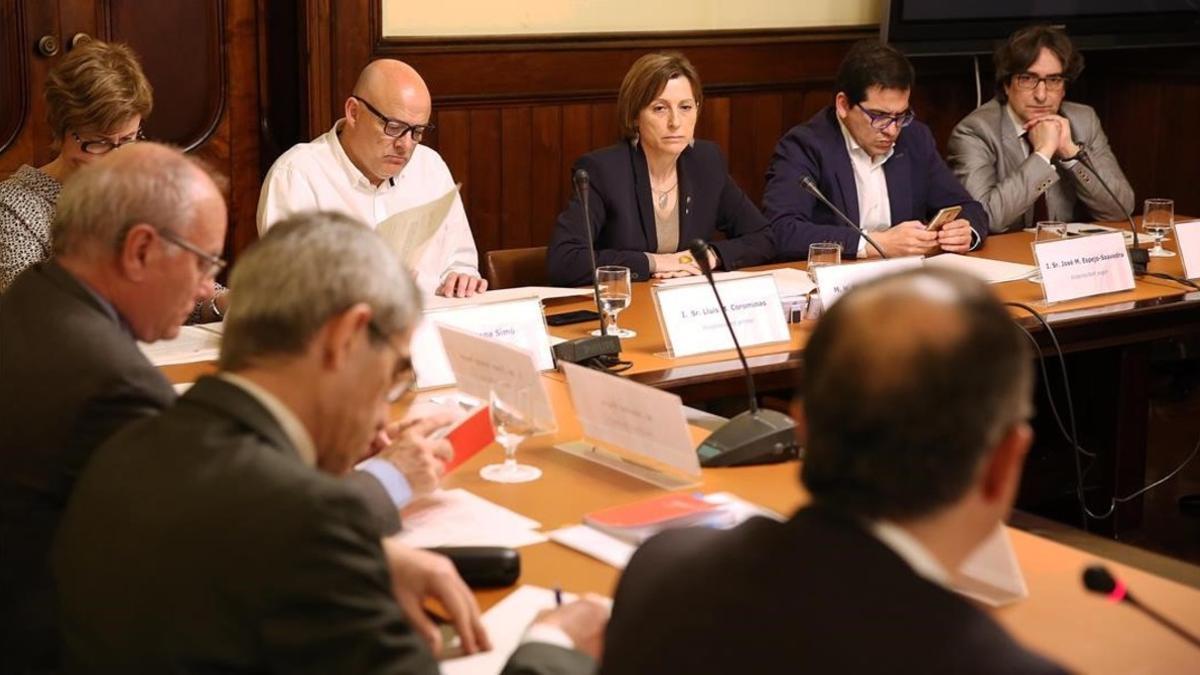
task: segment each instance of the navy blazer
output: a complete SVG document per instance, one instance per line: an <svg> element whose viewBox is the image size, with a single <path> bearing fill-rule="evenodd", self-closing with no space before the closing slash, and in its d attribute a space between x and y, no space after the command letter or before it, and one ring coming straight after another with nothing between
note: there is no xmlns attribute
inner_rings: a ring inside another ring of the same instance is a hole
<svg viewBox="0 0 1200 675"><path fill-rule="evenodd" d="M769 262L774 256L773 234L757 207L734 182L716 143L699 140L682 152L677 162L680 233L678 250L685 250L695 238L709 239L719 255L722 269L730 270ZM624 142L583 155L573 167L586 170L590 178L589 209L598 265L620 265L630 268L633 280L647 280L651 274L646 252L657 252L657 239L647 161L640 145ZM546 266L550 283L562 286L590 285L592 277L582 204L575 193L566 208L559 216L549 246ZM717 230L726 235L724 240L711 241Z"/></svg>
<svg viewBox="0 0 1200 675"><path fill-rule="evenodd" d="M833 106L827 106L805 124L794 126L778 143L768 170L762 208L774 231L778 256L782 260L806 259L810 244L818 242L841 242L845 257L855 257L861 235L840 223L835 214L801 187L800 178L807 175L814 179L825 196L854 222L859 223L858 199L854 174L848 150ZM957 205L964 207L960 217L968 220L982 243L988 232L988 218L981 204L974 200L957 179L939 154L930 129L920 121L915 121L899 135L893 155L884 165L893 225L910 220L928 220L942 207Z"/></svg>

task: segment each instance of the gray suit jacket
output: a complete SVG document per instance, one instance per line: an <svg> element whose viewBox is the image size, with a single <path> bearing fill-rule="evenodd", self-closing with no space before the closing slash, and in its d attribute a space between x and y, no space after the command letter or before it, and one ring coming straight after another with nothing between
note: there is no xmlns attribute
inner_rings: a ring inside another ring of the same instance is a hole
<svg viewBox="0 0 1200 675"><path fill-rule="evenodd" d="M1059 113L1069 120L1074 141L1088 150L1093 163L1120 201L1119 208L1087 168L1078 162L1069 168L1056 169L1032 153L1025 157L1026 143L1017 134L1003 104L994 98L971 113L954 128L948 143L948 162L971 195L983 204L990 217L991 231L997 233L1033 226L1033 206L1039 195L1045 191L1049 217L1067 222L1074 221L1077 202L1082 202L1093 220L1124 220L1134 207L1134 192L1115 158L1094 109L1086 105L1063 101Z"/></svg>
<svg viewBox="0 0 1200 675"><path fill-rule="evenodd" d="M273 416L247 392L219 378L205 377L161 415L129 425L98 449L78 483L61 525L53 555L68 672L377 673L437 673L438 666L393 599L389 567L360 491L305 464ZM546 645L528 645L514 654L511 672L588 672L594 665L584 654Z"/></svg>
<svg viewBox="0 0 1200 675"><path fill-rule="evenodd" d="M0 298L0 481L0 673L17 673L52 668L56 658L53 586L47 558L53 536L75 482L96 447L131 421L156 415L175 399L175 392L158 369L147 360L115 310L51 259L28 268ZM374 477L356 471L350 479L371 503L371 522L383 533L399 530L399 516L387 493Z"/></svg>

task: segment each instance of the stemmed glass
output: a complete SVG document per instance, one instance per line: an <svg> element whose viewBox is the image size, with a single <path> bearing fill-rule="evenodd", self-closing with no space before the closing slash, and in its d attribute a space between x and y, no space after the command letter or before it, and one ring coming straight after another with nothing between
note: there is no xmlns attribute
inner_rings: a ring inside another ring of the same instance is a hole
<svg viewBox="0 0 1200 675"><path fill-rule="evenodd" d="M1068 227L1064 222L1060 221L1047 220L1037 222L1035 229L1035 241L1045 241L1065 238L1068 234ZM1042 283L1042 276L1039 270L1027 279L1033 283Z"/></svg>
<svg viewBox="0 0 1200 675"><path fill-rule="evenodd" d="M630 305L632 293L630 268L619 266L601 266L596 269L596 279L599 286L599 296L600 308L607 318L607 334L616 336L623 339L636 337L637 333L633 330L618 328L617 321L618 314ZM599 329L592 332L593 337L602 335Z"/></svg>
<svg viewBox="0 0 1200 675"><path fill-rule="evenodd" d="M1172 257L1176 255L1174 252L1164 249L1162 245L1163 240L1173 226L1173 200L1153 198L1145 200L1142 224L1143 229L1154 238L1154 246L1149 252L1150 257Z"/></svg>
<svg viewBox="0 0 1200 675"><path fill-rule="evenodd" d="M501 464L491 464L483 467L480 471L480 476L485 480L502 483L522 483L536 480L541 477L542 471L535 467L517 463L515 456L516 451L521 442L537 432L537 426L531 416L530 407L531 397L527 388L519 388L506 399L502 399L493 389L489 394L490 416L496 440L505 448L505 461Z"/></svg>

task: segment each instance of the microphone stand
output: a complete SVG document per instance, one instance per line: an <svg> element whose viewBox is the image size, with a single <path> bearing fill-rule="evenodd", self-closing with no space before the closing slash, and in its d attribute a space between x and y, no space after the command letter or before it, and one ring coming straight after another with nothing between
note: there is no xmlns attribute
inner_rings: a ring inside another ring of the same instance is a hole
<svg viewBox="0 0 1200 675"><path fill-rule="evenodd" d="M850 219L830 201L827 199L810 176L803 176L800 180L802 187L820 201L835 214L839 218L841 223L847 226L858 233L873 248L878 252L881 258L886 259L889 257L875 241L859 226Z"/></svg>

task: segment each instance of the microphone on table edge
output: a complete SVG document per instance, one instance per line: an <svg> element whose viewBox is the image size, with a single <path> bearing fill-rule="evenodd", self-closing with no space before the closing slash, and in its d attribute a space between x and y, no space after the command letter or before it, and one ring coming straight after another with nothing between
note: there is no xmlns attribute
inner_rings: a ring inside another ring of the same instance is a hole
<svg viewBox="0 0 1200 675"><path fill-rule="evenodd" d="M1118 210L1124 214L1131 230L1132 236L1132 245L1129 249L1130 259L1136 274L1143 274L1147 272L1149 261L1149 251L1139 248L1138 233L1131 214L1127 212L1110 187L1097 170L1091 160L1090 152L1083 146L1079 146L1079 151L1073 159L1079 161L1093 176L1099 182L1116 206ZM1069 171L1064 165L1064 160L1056 159L1052 162L1060 168Z"/></svg>
<svg viewBox="0 0 1200 675"><path fill-rule="evenodd" d="M1200 647L1200 639L1188 632L1183 628L1137 600L1129 593L1126 585L1121 581L1113 577L1107 568L1102 565L1093 565L1088 567L1083 571L1082 580L1085 587L1088 591L1106 596L1109 601L1115 603L1126 603L1134 607L1155 621L1183 638L1194 646Z"/></svg>

